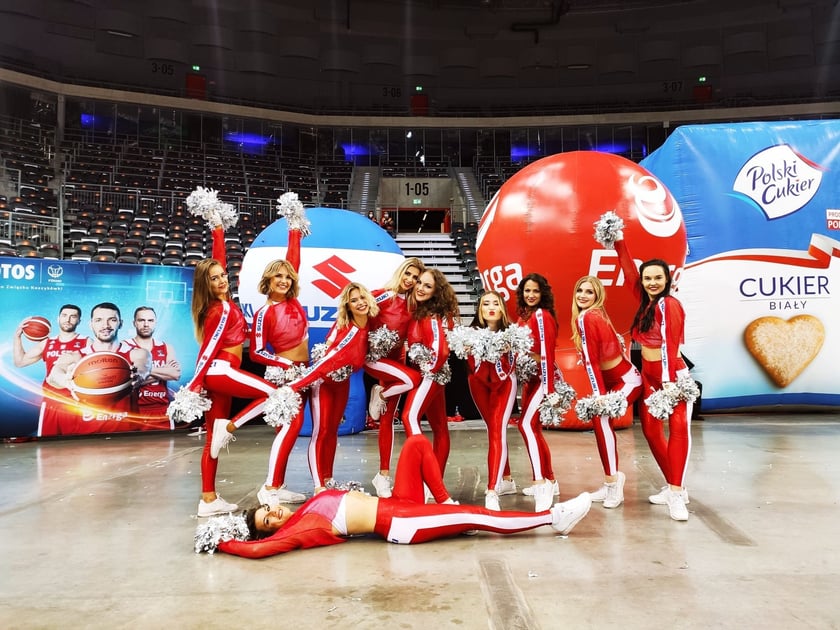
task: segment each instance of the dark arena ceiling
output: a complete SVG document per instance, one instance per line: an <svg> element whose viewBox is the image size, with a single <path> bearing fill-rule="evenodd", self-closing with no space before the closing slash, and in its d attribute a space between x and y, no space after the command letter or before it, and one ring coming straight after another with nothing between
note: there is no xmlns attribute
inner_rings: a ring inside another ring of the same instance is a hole
<svg viewBox="0 0 840 630"><path fill-rule="evenodd" d="M0 47L0 67L61 82L182 96L196 74L208 99L312 113L405 114L421 98L431 115L474 115L664 109L684 105L726 106L836 100L840 91L840 0L477 0L145 0L0 0L4 37Z"/></svg>

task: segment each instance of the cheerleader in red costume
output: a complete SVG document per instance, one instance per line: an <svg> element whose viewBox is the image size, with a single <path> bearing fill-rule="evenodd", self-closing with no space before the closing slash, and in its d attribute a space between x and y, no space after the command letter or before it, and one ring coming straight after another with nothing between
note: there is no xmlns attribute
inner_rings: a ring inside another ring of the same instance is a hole
<svg viewBox="0 0 840 630"><path fill-rule="evenodd" d="M668 263L659 259L648 260L637 267L618 229L613 236L616 240L607 242L599 238L596 229L596 238L606 246L614 243L624 273L640 302L631 330L633 340L641 346L644 401L640 408L640 417L643 431L653 454L668 484L658 493L649 497L651 503L668 505L671 518L680 521L688 520L688 496L685 487L685 474L691 446L690 425L693 397L682 393L688 387L677 383L693 383L688 376L688 370L680 354L680 346L684 338L685 315L681 303L670 295L672 280ZM665 412L651 403L655 400L661 400L662 394L672 402ZM668 424L668 437L665 436L663 415Z"/></svg>
<svg viewBox="0 0 840 630"><path fill-rule="evenodd" d="M298 273L300 268L301 238L309 234L309 223L305 217L303 206L295 193L286 193L280 197L278 208L289 224L286 259L272 261L265 267L257 290L268 297L266 303L254 314L251 332L249 351L252 361L268 366L264 377L277 385L283 385L304 373L309 360L307 314L298 299L300 289ZM256 494L260 503L274 505L278 503L300 503L306 499L305 495L288 490L285 486L285 475L289 457L304 421L304 408L302 404L299 411L289 423L279 426L270 451L267 479Z"/></svg>
<svg viewBox="0 0 840 630"><path fill-rule="evenodd" d="M378 314L378 308L372 295L364 286L358 283L349 283L343 289L338 301L336 322L328 333L322 356L316 360L305 375L288 383L279 393L289 388L296 393L310 387L310 407L312 419L312 434L308 451L308 459L316 494L324 490L332 479L337 440L338 428L349 397L350 385L349 378L353 371L361 368L365 364L368 348L368 320ZM272 423L267 412L267 422Z"/></svg>
<svg viewBox="0 0 840 630"><path fill-rule="evenodd" d="M385 358L365 363L365 371L380 382L372 387L368 409L371 419L379 422L379 442L380 468L372 482L378 496L388 498L391 492L390 464L393 452L394 432L393 420L400 395L409 391L418 384L414 379L414 371L405 367L405 342L412 317L408 307L407 297L411 292L425 267L420 259L412 257L406 259L396 270L384 288L372 292L379 308L379 314L371 320L370 331L385 326L399 337L395 346Z"/></svg>
<svg viewBox="0 0 840 630"><path fill-rule="evenodd" d="M409 299L413 318L407 337L409 361L419 368L415 376L419 384L408 394L403 412L403 419L407 435L421 435L420 421L425 413L433 434L433 449L443 475L449 454L450 444L444 389L451 376L448 363L449 349L446 338L446 331L452 328L460 319L458 302L454 290L442 272L436 269L426 269L420 276Z"/></svg>
<svg viewBox="0 0 840 630"><path fill-rule="evenodd" d="M196 532L195 551L213 551L217 548L223 552L249 558L262 558L294 550L344 543L349 536L372 534L394 544L415 544L457 535L473 530L510 534L548 525L565 536L588 513L591 501L587 493L538 513L514 512L495 512L476 506L458 504L449 497L430 445L424 437L415 435L407 439L400 454L391 498L380 498L354 491L326 491L315 496L294 513L282 506L262 506L241 516L213 519L214 523L204 523ZM424 485L431 489L439 504L424 504Z"/></svg>
<svg viewBox="0 0 840 630"><path fill-rule="evenodd" d="M540 406L546 396L555 392L555 373L556 369L554 356L557 328L553 294L550 285L544 276L532 272L524 277L517 288L517 303L520 319L519 323L530 328L534 341L532 357L537 363L537 375L523 383L522 388L519 430L524 440L531 464L534 483L531 488L526 488L523 493L542 497L546 491L538 486L550 483L552 495L559 494L553 471L550 450L543 434L540 413Z"/></svg>
<svg viewBox="0 0 840 630"><path fill-rule="evenodd" d="M474 354L467 354L468 370L468 384L472 398L487 427L488 441L488 481L485 493L485 508L496 511L500 510L498 491L501 485L508 461L507 430L517 393L518 383L514 370L515 362L513 352L508 349L495 361L477 359ZM497 291L485 291L479 299L472 327L497 332L505 331L510 324L503 297ZM537 506L537 512L550 508L553 493L549 492Z"/></svg>
<svg viewBox="0 0 840 630"><path fill-rule="evenodd" d="M220 449L230 442L236 429L251 419L261 414L266 398L276 388L271 383L240 369L243 345L247 335L246 324L243 314L232 300L226 267L226 254L224 242L224 228L235 224L236 217L234 209L216 198L216 191L199 188L187 198L188 208L195 214L201 214L213 225L212 234L213 241L212 258L200 261L195 267L192 302L192 313L196 336L200 345L194 376L170 406L169 413L178 421L178 403L183 391L197 394L205 390L210 403L205 415L208 433L201 459L202 497L198 507L198 516L204 517L236 510L237 506L224 500L215 490L215 480ZM232 398L255 399L230 421Z"/></svg>
<svg viewBox="0 0 840 630"><path fill-rule="evenodd" d="M577 281L573 293L571 322L573 333L572 338L578 350L592 389L591 404L592 413L582 414L579 403L579 418L592 420L598 450L606 479L600 489L591 494L592 500L602 502L605 508L616 508L624 501L625 473L618 471L618 451L613 419L623 416L628 405L632 405L641 392L641 375L625 354L623 343L616 332L604 308L606 296L603 284L597 277L585 276ZM614 393L611 399L605 396L610 392Z"/></svg>

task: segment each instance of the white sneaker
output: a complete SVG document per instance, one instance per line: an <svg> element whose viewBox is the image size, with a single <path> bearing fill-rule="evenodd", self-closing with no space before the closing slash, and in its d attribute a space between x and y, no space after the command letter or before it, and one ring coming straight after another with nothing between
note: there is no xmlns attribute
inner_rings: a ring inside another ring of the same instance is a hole
<svg viewBox="0 0 840 630"><path fill-rule="evenodd" d="M667 503L669 510L670 517L674 520L679 521L688 521L688 511L682 498L682 492L675 492L669 489L668 492Z"/></svg>
<svg viewBox="0 0 840 630"><path fill-rule="evenodd" d="M590 495L592 502L603 502L607 497L608 489L607 491L608 484L605 482L599 489L593 492L590 492Z"/></svg>
<svg viewBox="0 0 840 630"><path fill-rule="evenodd" d="M500 507L499 498L497 492L492 490L487 490L485 494L485 508L489 510L500 511Z"/></svg>
<svg viewBox="0 0 840 630"><path fill-rule="evenodd" d="M623 503L624 499L623 490L627 476L624 473L619 471L617 474L617 479L615 482L603 484L606 489L606 496L603 502L604 508L611 509L618 507Z"/></svg>
<svg viewBox="0 0 840 630"><path fill-rule="evenodd" d="M228 444L236 439L232 433L228 432L227 427L229 420L225 419L218 419L214 421L213 430L213 434L210 449L210 455L213 459L217 459L222 448L226 448Z"/></svg>
<svg viewBox="0 0 840 630"><path fill-rule="evenodd" d="M460 505L460 503L452 498L453 497L450 497L444 501L443 504L456 505Z"/></svg>
<svg viewBox="0 0 840 630"><path fill-rule="evenodd" d="M522 494L528 496L534 496L534 485L530 485L532 486L527 486L522 489ZM559 483L555 480L552 482L553 486L553 495L558 497L559 493Z"/></svg>
<svg viewBox="0 0 840 630"><path fill-rule="evenodd" d="M378 420L387 408L387 401L383 400L380 395L384 388L380 385L377 384L372 386L369 403L368 410L369 415L372 420Z"/></svg>
<svg viewBox="0 0 840 630"><path fill-rule="evenodd" d="M371 481L378 497L383 498L390 498L392 495L392 481L390 476L385 476L378 472Z"/></svg>
<svg viewBox="0 0 840 630"><path fill-rule="evenodd" d="M661 488L659 493L648 497L650 503L658 505L668 505L667 494L670 487L666 485ZM690 503L689 496L687 490L684 487L680 493L684 504L686 505Z"/></svg>
<svg viewBox="0 0 840 630"><path fill-rule="evenodd" d="M279 488L273 490L269 489L262 485L257 493L257 499L261 505L273 506L284 503L301 503L307 500L304 494L287 490L285 484Z"/></svg>
<svg viewBox="0 0 840 630"><path fill-rule="evenodd" d="M502 496L516 494L516 490L517 490L515 481L512 479L502 479L498 486L497 491L497 495Z"/></svg>
<svg viewBox="0 0 840 630"><path fill-rule="evenodd" d="M225 501L219 494L214 501L208 503L203 500L199 501L197 512L197 516L202 518L230 513L238 509L238 505Z"/></svg>
<svg viewBox="0 0 840 630"><path fill-rule="evenodd" d="M563 535L568 534L581 519L588 513L591 506L591 499L589 493L584 492L578 496L565 502L555 504L551 509L552 517L551 527Z"/></svg>
<svg viewBox="0 0 840 630"><path fill-rule="evenodd" d="M535 511L542 512L550 509L553 502L553 486L551 482L547 480L534 486Z"/></svg>

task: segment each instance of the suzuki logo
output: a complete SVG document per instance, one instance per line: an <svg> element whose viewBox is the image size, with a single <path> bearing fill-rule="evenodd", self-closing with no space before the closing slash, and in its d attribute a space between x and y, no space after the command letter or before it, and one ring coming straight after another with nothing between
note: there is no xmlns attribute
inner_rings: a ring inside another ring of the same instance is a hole
<svg viewBox="0 0 840 630"><path fill-rule="evenodd" d="M313 266L313 269L321 274L323 278L313 281L313 285L334 299L338 297L342 290L351 280L345 275L356 271L356 269L337 256L332 256L326 260Z"/></svg>

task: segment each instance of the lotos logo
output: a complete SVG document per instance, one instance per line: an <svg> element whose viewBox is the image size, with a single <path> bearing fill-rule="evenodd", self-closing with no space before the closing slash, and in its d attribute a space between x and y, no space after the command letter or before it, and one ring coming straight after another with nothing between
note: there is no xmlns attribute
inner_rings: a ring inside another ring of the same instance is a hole
<svg viewBox="0 0 840 630"><path fill-rule="evenodd" d="M762 209L766 216L770 219L786 216L804 207L818 192L822 177L822 168L798 154L787 144L771 146L755 155L746 162L737 175L733 187L734 191L748 198Z"/></svg>
<svg viewBox="0 0 840 630"><path fill-rule="evenodd" d="M2 263L0 266L0 276L4 279L27 280L31 280L35 278L35 266L30 264L25 265L23 264Z"/></svg>

